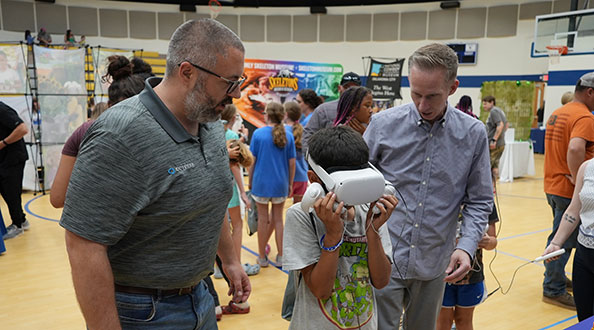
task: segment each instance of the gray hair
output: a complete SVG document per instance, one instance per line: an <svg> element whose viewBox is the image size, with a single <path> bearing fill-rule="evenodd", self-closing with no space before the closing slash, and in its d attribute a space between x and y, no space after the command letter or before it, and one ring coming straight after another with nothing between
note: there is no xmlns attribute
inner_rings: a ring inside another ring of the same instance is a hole
<svg viewBox="0 0 594 330"><path fill-rule="evenodd" d="M228 28L216 20L210 19L201 19L196 21L192 20L188 21L178 27L172 36L169 44L166 62L166 77L171 76L177 69L178 65L184 61L190 61L195 64L202 66L208 69L213 68L216 64L218 55L226 57L229 48L234 48L239 50L245 52L244 46L238 36Z"/></svg>
<svg viewBox="0 0 594 330"><path fill-rule="evenodd" d="M444 44L434 43L422 47L418 49L409 57L408 61L409 75L411 69L413 66L419 69L426 70L442 69L446 71L446 78L447 82L451 82L455 80L457 75L458 61L457 55L451 48Z"/></svg>

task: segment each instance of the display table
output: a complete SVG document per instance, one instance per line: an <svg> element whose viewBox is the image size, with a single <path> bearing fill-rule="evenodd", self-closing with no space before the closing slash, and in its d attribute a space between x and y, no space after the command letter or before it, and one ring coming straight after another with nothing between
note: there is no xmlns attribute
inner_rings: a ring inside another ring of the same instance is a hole
<svg viewBox="0 0 594 330"><path fill-rule="evenodd" d="M590 330L594 328L594 316L584 320L583 321L568 328L565 329L568 330Z"/></svg>
<svg viewBox="0 0 594 330"><path fill-rule="evenodd" d="M527 141L516 141L512 142L506 142L505 148L500 160L499 166L500 182L513 182L514 178L535 174L534 157L534 153L532 143Z"/></svg>
<svg viewBox="0 0 594 330"><path fill-rule="evenodd" d="M535 153L544 154L545 149L544 144L545 134L546 130L543 128L532 128L530 134L530 140L532 140L533 144L534 151Z"/></svg>

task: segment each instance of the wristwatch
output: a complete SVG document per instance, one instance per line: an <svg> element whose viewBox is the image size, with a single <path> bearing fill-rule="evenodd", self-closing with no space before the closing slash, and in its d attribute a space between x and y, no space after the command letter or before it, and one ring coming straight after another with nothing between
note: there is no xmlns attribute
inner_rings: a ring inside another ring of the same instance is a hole
<svg viewBox="0 0 594 330"><path fill-rule="evenodd" d="M497 142L497 140L493 138L489 140L492 142Z"/></svg>

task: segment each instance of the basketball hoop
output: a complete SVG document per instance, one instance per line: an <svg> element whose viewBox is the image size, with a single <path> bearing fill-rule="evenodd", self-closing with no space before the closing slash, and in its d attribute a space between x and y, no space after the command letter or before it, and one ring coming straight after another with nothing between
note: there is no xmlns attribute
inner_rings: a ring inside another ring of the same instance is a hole
<svg viewBox="0 0 594 330"><path fill-rule="evenodd" d="M562 55L566 55L568 52L568 47L564 45L548 45L550 46L546 46L550 64L558 64L560 61L560 56Z"/></svg>
<svg viewBox="0 0 594 330"><path fill-rule="evenodd" d="M215 0L209 0L208 5L211 12L210 14L211 18L211 19L215 19L218 15L222 8L222 7L219 1Z"/></svg>

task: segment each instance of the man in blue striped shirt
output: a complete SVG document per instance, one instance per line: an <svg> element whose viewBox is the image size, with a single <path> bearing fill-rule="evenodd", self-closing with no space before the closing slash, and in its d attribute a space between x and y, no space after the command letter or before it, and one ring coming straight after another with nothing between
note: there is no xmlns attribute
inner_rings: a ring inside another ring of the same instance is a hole
<svg viewBox="0 0 594 330"><path fill-rule="evenodd" d="M487 135L483 123L453 108L446 99L455 92L459 83L456 78L458 62L456 54L444 44L430 44L415 51L409 59L409 81L413 103L407 104L383 111L374 116L364 136L370 150L370 160L398 190L402 201L394 211L388 223L393 249L393 265L390 283L383 289L376 292L378 304L379 329L399 329L400 316L405 309L404 329L434 329L446 282L453 283L463 278L471 268L471 261L486 228L488 216L492 212L493 196ZM461 204L465 205L462 215L461 238L455 243L458 216Z"/></svg>

